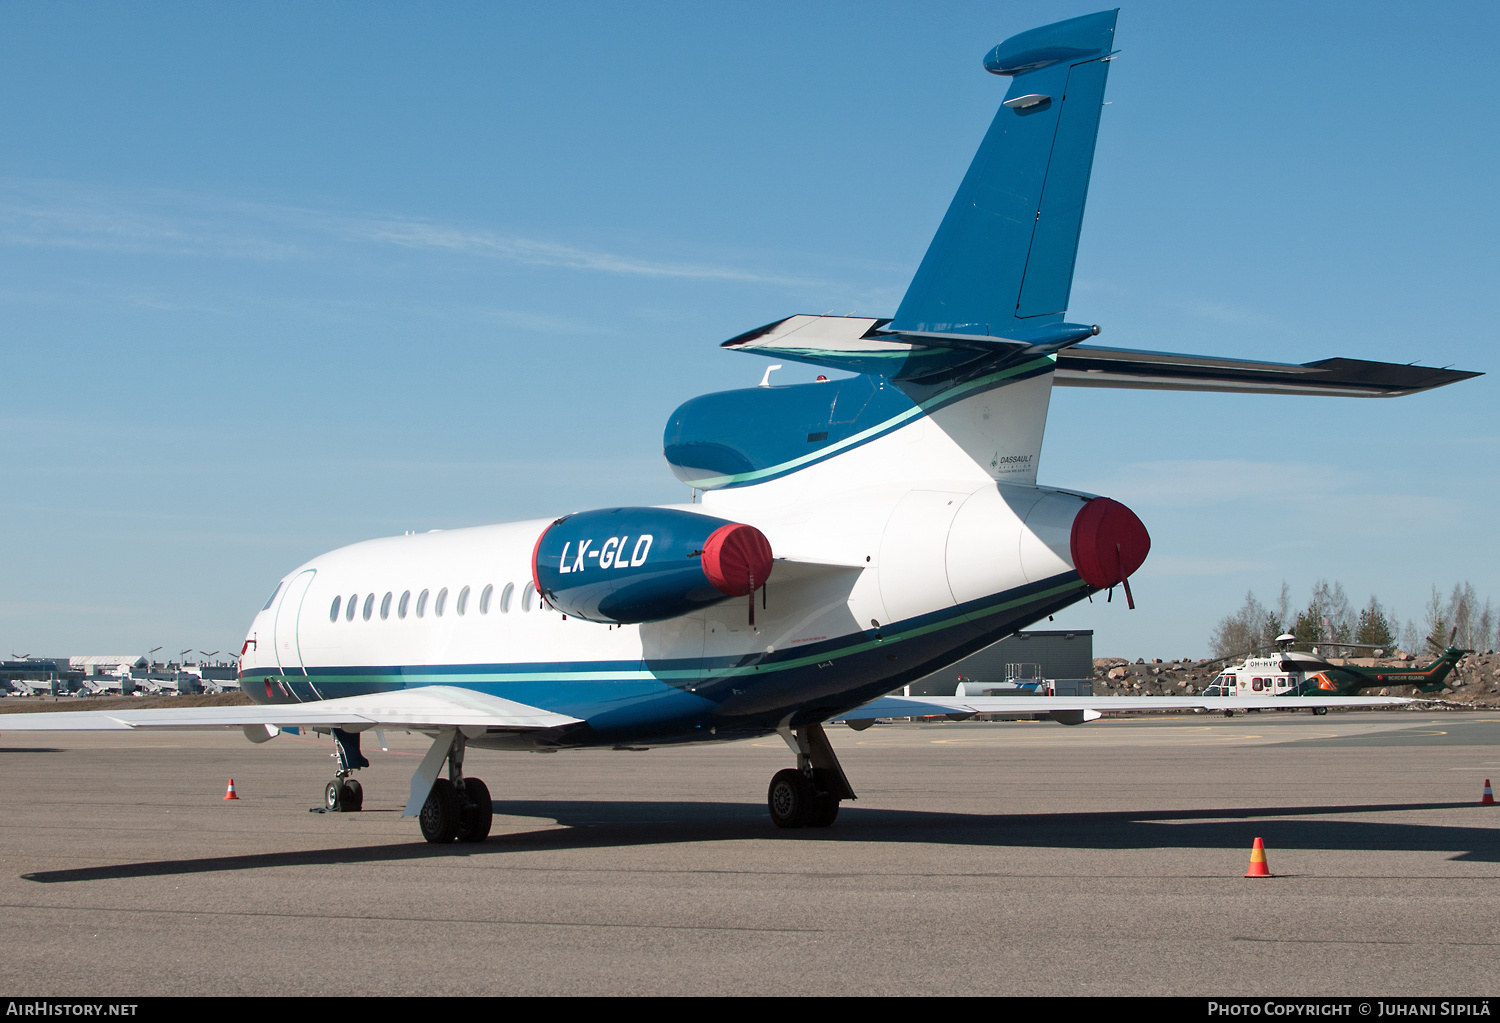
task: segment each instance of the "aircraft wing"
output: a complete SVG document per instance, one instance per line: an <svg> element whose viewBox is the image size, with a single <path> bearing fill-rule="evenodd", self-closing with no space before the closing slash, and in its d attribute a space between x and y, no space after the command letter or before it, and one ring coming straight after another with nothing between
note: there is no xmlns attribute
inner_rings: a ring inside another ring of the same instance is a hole
<svg viewBox="0 0 1500 1023"><path fill-rule="evenodd" d="M1078 724L1098 719L1105 712L1125 712L1146 713L1168 710L1198 710L1295 709L1317 707L1370 707L1406 704L1415 701L1397 697L1084 697L912 697L886 696L835 717L835 721L857 721L899 717L998 715L1030 718L1046 714L1062 724Z"/></svg>
<svg viewBox="0 0 1500 1023"><path fill-rule="evenodd" d="M0 714L0 732L13 731L133 730L138 729L202 729L263 726L309 728L339 727L354 732L377 726L429 729L448 727L530 731L577 723L579 719L456 686L427 686L390 692L297 704L258 705Z"/></svg>

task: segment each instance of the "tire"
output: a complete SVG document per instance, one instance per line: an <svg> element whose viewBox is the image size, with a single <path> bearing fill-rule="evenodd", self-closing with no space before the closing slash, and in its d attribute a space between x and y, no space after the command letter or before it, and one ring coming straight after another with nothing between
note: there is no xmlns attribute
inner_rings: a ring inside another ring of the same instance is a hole
<svg viewBox="0 0 1500 1023"><path fill-rule="evenodd" d="M812 801L804 821L804 827L825 828L833 824L839 812L840 800L831 793L816 793Z"/></svg>
<svg viewBox="0 0 1500 1023"><path fill-rule="evenodd" d="M462 809L460 797L452 783L446 779L440 778L435 781L419 815L419 823L424 840L434 844L444 844L452 842L457 837Z"/></svg>
<svg viewBox="0 0 1500 1023"><path fill-rule="evenodd" d="M325 802L324 806L325 812L341 812L344 808L344 787L341 779L334 778L325 785Z"/></svg>
<svg viewBox="0 0 1500 1023"><path fill-rule="evenodd" d="M1226 708L1223 712L1223 716L1227 718L1232 718L1235 713L1233 709Z"/></svg>
<svg viewBox="0 0 1500 1023"><path fill-rule="evenodd" d="M343 810L347 812L360 812L362 808L363 795L361 783L352 778L346 778L344 783Z"/></svg>
<svg viewBox="0 0 1500 1023"><path fill-rule="evenodd" d="M1312 710L1313 714L1319 716L1328 714L1328 707L1314 707Z"/></svg>
<svg viewBox="0 0 1500 1023"><path fill-rule="evenodd" d="M768 809L773 822L777 827L789 829L804 827L815 796L811 782L799 770L785 769L774 774L768 790Z"/></svg>
<svg viewBox="0 0 1500 1023"><path fill-rule="evenodd" d="M467 777L464 781L464 798L465 805L461 813L456 836L458 842L475 843L484 841L490 832L493 818L493 805L491 796L487 787L481 780Z"/></svg>

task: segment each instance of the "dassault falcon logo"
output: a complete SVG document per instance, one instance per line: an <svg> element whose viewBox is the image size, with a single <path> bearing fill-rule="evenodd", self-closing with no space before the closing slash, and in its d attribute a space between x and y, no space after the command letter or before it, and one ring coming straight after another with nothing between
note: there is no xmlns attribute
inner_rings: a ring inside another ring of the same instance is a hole
<svg viewBox="0 0 1500 1023"><path fill-rule="evenodd" d="M997 454L992 460L991 469L997 469L1002 466L1006 467L1003 471L1010 472L1023 471L1029 468L1034 456L1030 454L1012 455L1001 456Z"/></svg>
<svg viewBox="0 0 1500 1023"><path fill-rule="evenodd" d="M581 540L570 568L568 559L571 541L567 542L559 558L559 573L566 574L583 571L586 567L585 558L594 559L600 569L638 567L644 564L650 551L653 540L652 534L641 534L627 558L626 551L629 536L610 537L597 549L591 549L593 539Z"/></svg>

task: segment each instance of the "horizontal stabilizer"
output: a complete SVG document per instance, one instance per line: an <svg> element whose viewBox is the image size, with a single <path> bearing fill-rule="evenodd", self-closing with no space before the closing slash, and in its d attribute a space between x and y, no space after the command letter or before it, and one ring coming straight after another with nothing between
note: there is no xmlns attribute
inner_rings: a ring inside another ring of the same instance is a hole
<svg viewBox="0 0 1500 1023"><path fill-rule="evenodd" d="M269 725L278 727L343 728L354 732L375 726L399 726L409 728L474 727L507 731L529 731L579 723L578 719L455 686L427 686L399 691L297 704L254 705L105 711L6 714L0 717L0 732L162 729L203 729Z"/></svg>
<svg viewBox="0 0 1500 1023"><path fill-rule="evenodd" d="M1055 383L1060 386L1099 387L1365 397L1389 397L1410 394L1482 375L1477 372L1339 358L1301 364L1291 364L1078 345L1058 352Z"/></svg>
<svg viewBox="0 0 1500 1023"><path fill-rule="evenodd" d="M794 315L721 343L723 348L900 380L918 378L978 362L1003 363L1044 353L1056 355L1055 384L1065 386L1233 392L1323 396L1389 397L1415 393L1482 375L1471 371L1340 358L1297 364L1174 353L1106 348L1075 343L1098 333L1098 327L1060 322L1009 330L1007 337L893 330L889 320L866 317Z"/></svg>

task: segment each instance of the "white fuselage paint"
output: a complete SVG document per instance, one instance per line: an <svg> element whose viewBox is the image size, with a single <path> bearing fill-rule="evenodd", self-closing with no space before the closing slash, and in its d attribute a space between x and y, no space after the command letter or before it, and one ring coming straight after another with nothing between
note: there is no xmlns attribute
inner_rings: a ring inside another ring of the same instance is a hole
<svg viewBox="0 0 1500 1023"><path fill-rule="evenodd" d="M565 664L579 669L566 676L598 681L648 677L646 661L659 658L699 658L782 650L861 632L1070 572L1069 527L1087 497L1034 486L1050 384L1050 373L963 400L834 458L759 485L707 492L699 504L667 506L752 524L766 534L777 560L751 628L745 599L735 599L677 619L615 627L568 618L540 604L531 587L531 552L550 518L369 540L320 555L288 574L271 606L256 616L248 632L241 674L284 666L389 667L459 665L511 666L485 677L526 680L526 665ZM649 553L649 541L629 537L631 560ZM619 558L622 544L601 538L610 555ZM484 588L493 587L485 612L479 607ZM594 661L614 666L596 673L587 669ZM458 614L458 595L468 587L463 614ZM573 550L573 571L588 551ZM370 593L374 610L368 620L363 613ZM405 618L399 615L403 594L409 594Z"/></svg>

